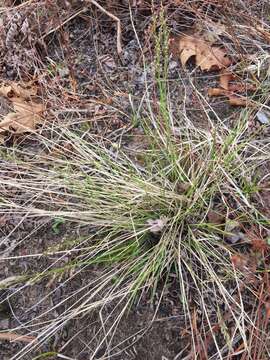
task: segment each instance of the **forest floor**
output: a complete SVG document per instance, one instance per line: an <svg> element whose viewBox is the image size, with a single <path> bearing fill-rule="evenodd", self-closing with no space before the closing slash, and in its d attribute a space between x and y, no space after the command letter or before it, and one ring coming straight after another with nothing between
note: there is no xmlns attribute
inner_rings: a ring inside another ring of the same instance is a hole
<svg viewBox="0 0 270 360"><path fill-rule="evenodd" d="M64 359L75 360L102 359L172 360L189 359L269 359L269 334L270 304L269 292L270 200L270 106L270 4L266 1L193 1L156 1L114 1L86 2L74 1L34 1L4 1L1 8L0 165L0 358L4 360ZM212 66L200 46L207 50L217 47L230 59L226 66ZM181 50L180 39L186 34L190 36L188 44ZM227 77L238 84L233 89L221 81ZM184 197L192 199L184 215L178 208L186 207ZM141 203L142 183L149 188ZM117 40L117 21L112 15L118 18L122 33ZM199 53L207 59L204 67L199 62ZM219 89L218 96L211 96L211 89ZM183 162L176 160L180 149ZM180 182L180 167L185 173ZM169 133L173 141L164 140Z"/></svg>

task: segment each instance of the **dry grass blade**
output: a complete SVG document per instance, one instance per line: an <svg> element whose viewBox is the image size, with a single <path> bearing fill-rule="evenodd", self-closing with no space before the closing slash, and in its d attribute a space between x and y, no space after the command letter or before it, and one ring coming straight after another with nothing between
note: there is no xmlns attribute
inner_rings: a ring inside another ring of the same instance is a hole
<svg viewBox="0 0 270 360"><path fill-rule="evenodd" d="M121 36L121 23L120 19L110 12L108 11L97 2L94 0L86 0L86 2L94 5L95 6L104 13L115 21L116 21L117 25L117 51L119 55L122 53Z"/></svg>
<svg viewBox="0 0 270 360"><path fill-rule="evenodd" d="M61 28L66 43L54 44L56 36L51 38L46 67L47 72L40 80L42 89L12 82L0 87L0 93L15 109L1 122L2 130L18 133L31 130L27 136L15 136L1 148L0 176L1 182L0 220L4 234L1 238L1 258L11 272L0 283L5 301L16 304L3 339L26 342L12 352L11 360L56 356L66 358L83 356L87 358L150 357L160 358L169 341L163 326L159 331L158 347L153 335L154 356L149 346L144 352L125 353L147 330L154 327L155 321L165 309L169 337L176 346L170 359L229 359L235 356L249 357L258 353L261 360L266 360L268 339L265 335L270 316L268 295L269 281L265 276L264 287L257 286L269 269L268 247L269 225L262 185L268 181L269 146L265 138L257 136L263 125L254 133L250 133L248 121L254 117L253 109L227 109L227 104L209 103L204 91L216 74L209 72L215 69L221 72L218 87L209 90L210 95L227 97L231 104L246 105L246 93L252 87L236 80L230 71L243 65L234 50L234 39L230 37L224 48L199 37L185 35L176 41L177 55L184 67L193 55L197 66L191 76L168 55L170 2L161 8L159 2L134 2L138 7L146 5L135 22L130 18L140 10L120 4L115 13L110 3L88 0L87 5L92 5L104 14L97 26L90 11L85 13L83 26L76 21L62 26L82 12L77 7L72 16L54 23L44 35ZM194 19L201 22L202 29L220 20L222 38L228 39L228 26L223 24L227 8L216 8L216 1L177 1L178 11L173 8L172 16L180 16L188 27ZM101 61L96 54L101 49L113 58L111 45L112 36L102 24L107 15L117 23L117 52L121 52L121 25L125 32L125 60L118 69L117 60L109 70L101 64L103 78L97 65ZM45 110L38 97L40 93L50 106L49 119L39 131L33 133ZM71 67L78 85L76 94L68 78ZM248 231L254 225L261 237L249 240ZM242 27L234 19L231 29L242 32ZM59 354L39 353L49 348L58 350ZM257 253L252 258L252 252L262 251L266 259L262 261ZM141 29L141 14L149 27ZM16 333L27 332L38 337L20 336ZM225 49L237 60L233 65ZM269 82L265 82L265 93L269 94ZM114 123L114 116L121 119L120 125ZM175 328L169 321L179 319ZM141 314L146 309L146 322ZM260 106L268 107L268 99ZM136 33L132 38L130 28ZM244 39L250 45L250 37ZM23 307L18 305L25 299Z"/></svg>
<svg viewBox="0 0 270 360"><path fill-rule="evenodd" d="M7 340L11 342L19 342L32 343L37 341L37 338L35 337L30 336L26 335L20 335L13 332L1 332L0 335L0 340Z"/></svg>

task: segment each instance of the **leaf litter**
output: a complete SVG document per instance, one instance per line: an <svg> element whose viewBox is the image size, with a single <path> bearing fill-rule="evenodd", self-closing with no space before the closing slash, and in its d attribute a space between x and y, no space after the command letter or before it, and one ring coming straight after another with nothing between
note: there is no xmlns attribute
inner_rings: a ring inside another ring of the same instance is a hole
<svg viewBox="0 0 270 360"><path fill-rule="evenodd" d="M0 123L0 143L4 143L4 134L8 131L17 134L21 134L27 132L32 132L36 130L36 126L44 121L42 114L45 110L44 104L37 102L36 98L38 90L37 86L31 83L23 84L12 82L11 83L5 84L5 83L0 86L0 95L4 97L10 101L13 110L3 117Z"/></svg>
<svg viewBox="0 0 270 360"><path fill-rule="evenodd" d="M180 37L178 45L179 47L180 59L182 66L185 66L187 62L191 57L195 56L196 62L196 66L201 68L202 71L220 70L226 68L232 64L232 60L228 56L226 50L218 46L212 46L206 41L200 38L195 35L184 35L186 36Z"/></svg>
<svg viewBox="0 0 270 360"><path fill-rule="evenodd" d="M195 58L196 67L200 68L203 71L220 71L219 86L218 88L209 88L208 93L209 97L224 96L227 98L230 105L235 106L246 106L252 104L246 97L241 94L250 91L256 91L256 85L240 82L232 82L236 77L229 69L234 63L233 59L231 59L225 48L217 45L212 45L215 41L215 37L206 37L203 32L194 32L194 34L186 34L182 36L178 36L171 38L170 44L172 53L178 57L183 67L185 67L187 63L191 58Z"/></svg>

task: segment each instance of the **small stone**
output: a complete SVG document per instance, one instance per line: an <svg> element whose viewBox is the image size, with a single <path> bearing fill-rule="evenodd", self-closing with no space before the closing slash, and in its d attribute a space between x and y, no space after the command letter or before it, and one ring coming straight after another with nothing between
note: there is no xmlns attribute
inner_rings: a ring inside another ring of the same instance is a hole
<svg viewBox="0 0 270 360"><path fill-rule="evenodd" d="M258 111L256 115L257 118L260 123L264 125L269 125L270 123L270 115L268 115L264 112L262 111Z"/></svg>

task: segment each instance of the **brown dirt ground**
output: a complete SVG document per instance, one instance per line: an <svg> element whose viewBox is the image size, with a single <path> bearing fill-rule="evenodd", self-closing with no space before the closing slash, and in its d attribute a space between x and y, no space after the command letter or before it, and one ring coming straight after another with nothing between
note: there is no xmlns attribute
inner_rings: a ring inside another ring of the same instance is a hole
<svg viewBox="0 0 270 360"><path fill-rule="evenodd" d="M150 69L144 69L138 45L127 14L123 21L124 25L123 40L123 53L120 60L116 53L115 25L103 15L94 16L89 10L66 24L62 31L57 31L48 36L46 54L48 62L58 64L58 81L63 86L70 86L70 75L76 79L79 92L87 99L112 101L109 106L102 104L97 105L97 111L109 112L109 120L95 123L93 130L108 136L115 132L128 127L131 108L127 95L131 92L134 105L138 104L143 93L146 78L154 94L154 82ZM156 310L159 296L151 302L146 293L138 306L133 306L119 325L115 336L103 344L96 354L94 359L102 359L105 353L111 359L164 360L183 359L187 354L184 349L189 347L191 340L186 326L177 292L178 287L172 275L153 322L151 320ZM71 294L77 293L73 301L84 294L76 292L86 285L90 278L98 275L99 267L93 266L85 269L71 281L65 283L70 274L59 280L44 279L34 285L25 287L18 292L16 287L11 286L6 290L1 290L0 330L23 326L43 312L49 309ZM46 221L23 219L10 215L1 230L1 252L6 256L13 256L43 253L51 246L72 237L85 235L90 229L75 227L74 231L60 224L58 235L53 230L53 223ZM48 351L59 351L72 359L83 360L89 359L99 339L103 336L100 315L94 312L82 318L74 319L64 327L52 338L35 351L35 355ZM187 114L197 126L203 127L206 122L206 114L202 110L200 102L188 79L188 75L176 60L171 57L169 66L170 70L169 76L174 112L181 112L184 93L188 98L186 105ZM0 278L36 272L54 265L55 258L50 256L42 256L0 262ZM208 99L213 106L213 110L229 125L237 120L239 109L232 109L224 100ZM18 343L0 341L0 359L5 360L16 359L16 355L24 345ZM205 93L205 89L217 81L214 73L207 78L198 71L193 73L193 80L197 89ZM143 34L151 20L148 13L140 12L135 18L135 23L139 36ZM6 78L14 78L17 71L14 64L10 67L7 63L3 70L2 76ZM48 316L56 319L64 310L65 305L56 307ZM122 116L113 112L112 105L123 109ZM21 140L8 139L5 146L11 146ZM56 265L66 264L70 260L66 255ZM105 325L109 328L118 312L116 308L114 317ZM109 314L112 308L104 308L104 318ZM34 353L29 353L24 359L34 359ZM151 59L151 48L146 55ZM178 14L172 26L180 19ZM63 49L63 36L67 42ZM72 338L75 334L79 334L73 342ZM207 115L214 117L214 112ZM26 146L34 146L26 142ZM127 147L130 137L127 137ZM49 359L59 359L53 356ZM184 25L178 26L177 31Z"/></svg>

